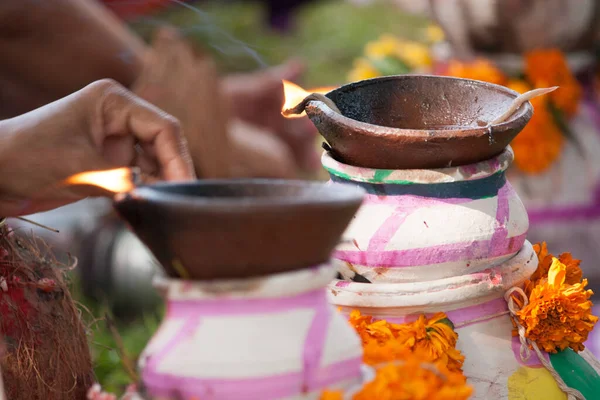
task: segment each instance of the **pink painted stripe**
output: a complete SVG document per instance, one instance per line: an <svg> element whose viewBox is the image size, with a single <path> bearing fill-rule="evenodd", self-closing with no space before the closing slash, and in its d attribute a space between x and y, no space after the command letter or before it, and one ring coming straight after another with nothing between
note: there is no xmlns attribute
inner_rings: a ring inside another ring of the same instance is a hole
<svg viewBox="0 0 600 400"><path fill-rule="evenodd" d="M409 214L400 210L395 210L393 214L389 217L388 217L371 238L368 245L367 251L383 251L392 238L403 223Z"/></svg>
<svg viewBox="0 0 600 400"><path fill-rule="evenodd" d="M325 306L317 308L305 340L303 353L304 371L304 383L309 390L318 387L319 376L323 350L325 346L330 318L330 307Z"/></svg>
<svg viewBox="0 0 600 400"><path fill-rule="evenodd" d="M452 205L461 204L476 201L468 198L451 198L443 199L433 198L411 195L399 195L393 196L381 195L365 194L363 204L378 204L391 205L399 207L403 210L409 210L413 211L419 208L448 204Z"/></svg>
<svg viewBox="0 0 600 400"><path fill-rule="evenodd" d="M532 368L539 368L544 367L536 353L533 351L530 352L530 358L526 361L522 361L520 354L521 343L518 337L513 336L511 339L511 349L517 361L521 365L526 366ZM549 361L549 357L548 353L542 351L542 354L547 361Z"/></svg>
<svg viewBox="0 0 600 400"><path fill-rule="evenodd" d="M191 398L195 396L205 400L249 400L253 399L268 400L276 400L301 394L307 391L303 384L303 373L299 372L258 378L236 379L203 379L171 376L144 370L144 379L146 392L152 396L160 396L176 398ZM337 384L341 382L356 379L358 384L361 377L362 358L353 358L324 367L319 369L313 390L323 389Z"/></svg>
<svg viewBox="0 0 600 400"><path fill-rule="evenodd" d="M372 204L380 204L393 205L395 208L393 212L381 225L371 238L366 251L384 251L386 247L396 233L405 221L407 217L417 210L437 206L449 204L462 204L473 201L469 199L457 198L443 199L429 198L411 195L395 196L387 196L367 195L367 203Z"/></svg>
<svg viewBox="0 0 600 400"><path fill-rule="evenodd" d="M161 350L148 358L146 369L151 370L155 370L158 364L165 356L176 348L180 344L186 340L190 336L192 336L197 329L200 323L200 318L198 315L194 315L188 318L180 330L163 346Z"/></svg>
<svg viewBox="0 0 600 400"><path fill-rule="evenodd" d="M498 201L496 215L496 221L498 225L491 239L491 247L490 251L493 253L499 253L505 250L508 245L508 231L507 226L509 219L509 197L514 191L508 182L499 190L498 197Z"/></svg>
<svg viewBox="0 0 600 400"><path fill-rule="evenodd" d="M499 298L487 302L463 308L447 311L445 311L446 315L453 323L457 329L483 322L487 320L500 317L498 314L508 311L507 302L503 298ZM401 324L417 320L422 313L416 313L401 317L389 318L385 318L388 322ZM428 318L435 314L432 313L426 314ZM488 315L489 319L485 319Z"/></svg>
<svg viewBox="0 0 600 400"><path fill-rule="evenodd" d="M518 252L524 244L527 233L509 238L507 247L490 252L491 240L467 242L454 243L428 247L402 250L382 251L364 251L338 250L334 251L334 258L353 264L370 267L377 267L398 268L412 266L439 264L448 262L471 261L485 258L506 256Z"/></svg>

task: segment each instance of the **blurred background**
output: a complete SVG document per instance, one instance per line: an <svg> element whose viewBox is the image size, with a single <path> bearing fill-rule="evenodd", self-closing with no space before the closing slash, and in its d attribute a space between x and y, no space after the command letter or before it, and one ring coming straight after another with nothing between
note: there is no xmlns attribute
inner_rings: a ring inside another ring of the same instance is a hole
<svg viewBox="0 0 600 400"><path fill-rule="evenodd" d="M505 85L522 92L534 87L560 85L562 89L543 108L552 112L536 112L536 118L512 144L518 160L511 170L511 181L528 208L532 222L530 242L548 241L550 251L556 254L567 251L584 260L582 266L593 287L600 286L600 273L596 261L600 255L600 164L596 154L600 149L600 122L597 89L597 44L600 16L600 2L595 0L539 0L529 1L455 0L337 1L331 0L209 1L149 0L103 0L103 4L149 44L158 28L165 25L175 27L182 36L214 58L220 75L256 72L294 59L303 65L303 71L291 80L305 88L336 87L349 82L378 76L408 73L436 73L483 80ZM58 234L35 230L60 253L71 252L79 257L78 271L73 276L73 294L85 310L98 380L107 391L121 393L132 380L125 366L134 362L159 324L162 313L160 298L151 288L152 276L159 270L145 249L112 214L110 204L102 200L90 200L31 218L62 231ZM317 162L313 167L291 172L291 176L312 179L327 179ZM260 140L246 139L247 153L256 150L256 158L265 160L273 151L260 152ZM316 134L309 137L311 152L319 156L321 141ZM247 167L245 176L264 176L264 169ZM264 149L280 148L266 142Z"/></svg>

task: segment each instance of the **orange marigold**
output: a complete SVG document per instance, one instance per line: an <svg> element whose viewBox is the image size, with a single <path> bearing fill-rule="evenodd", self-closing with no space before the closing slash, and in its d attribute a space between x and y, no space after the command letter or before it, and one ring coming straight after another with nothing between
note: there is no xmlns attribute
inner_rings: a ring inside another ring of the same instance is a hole
<svg viewBox="0 0 600 400"><path fill-rule="evenodd" d="M353 396L353 400L464 400L468 399L472 393L472 388L466 384L466 380L463 373L449 370L441 363L431 364L424 363L418 356L413 355L402 362L389 364L377 369L375 379L364 385L362 389Z"/></svg>
<svg viewBox="0 0 600 400"><path fill-rule="evenodd" d="M538 258L538 267L526 283L525 288L525 292L528 296L534 287L539 284L542 279L547 279L550 268L553 262L554 256L548 252L547 245L544 241L533 246L535 252ZM563 253L559 255L558 260L565 265L566 269L565 283L571 285L582 282L583 275L580 265L581 261L582 260L574 259L570 253Z"/></svg>
<svg viewBox="0 0 600 400"><path fill-rule="evenodd" d="M343 400L344 397L343 392L339 391L332 391L326 390L321 393L319 400Z"/></svg>
<svg viewBox="0 0 600 400"><path fill-rule="evenodd" d="M375 321L369 316L363 316L357 309L350 314L350 322L355 328L362 340L364 353L364 363L371 365L375 365L405 358L407 350L419 355L423 359L431 362L439 361L447 365L450 370L461 370L465 357L455 348L458 337L451 322L444 313L438 313L428 319L422 314L414 323L398 324L390 323L384 320Z"/></svg>
<svg viewBox="0 0 600 400"><path fill-rule="evenodd" d="M537 285L532 288L529 297L529 303L516 314L520 324L526 328L526 337L534 342L543 350L551 354L569 347L575 351L580 351L584 349L583 345L598 319L591 314L592 303L589 299L594 292L584 289L588 281L584 279L581 283L570 284L566 282L567 276L567 266L557 258L553 258L546 278L542 278Z"/></svg>
<svg viewBox="0 0 600 400"><path fill-rule="evenodd" d="M545 50L535 50L527 53L525 57L525 74L530 82L536 87L561 86L558 90L549 94L551 101L568 116L572 116L577 112L583 93L581 86L571 71L564 55L560 50L554 49L549 49Z"/></svg>
<svg viewBox="0 0 600 400"><path fill-rule="evenodd" d="M488 60L482 59L477 59L472 62L465 63L454 60L450 60L445 74L451 76L488 82L501 85L505 85L507 81L507 78L504 73Z"/></svg>
<svg viewBox="0 0 600 400"><path fill-rule="evenodd" d="M554 122L553 118L548 110L548 99L545 95L531 100L532 105L534 106L534 114L530 121L511 143L515 156L515 165L522 171L529 174L538 174L547 170L560 156L564 143L564 137L558 126ZM516 91L522 93L532 89L526 82L513 80L508 82L507 86Z"/></svg>

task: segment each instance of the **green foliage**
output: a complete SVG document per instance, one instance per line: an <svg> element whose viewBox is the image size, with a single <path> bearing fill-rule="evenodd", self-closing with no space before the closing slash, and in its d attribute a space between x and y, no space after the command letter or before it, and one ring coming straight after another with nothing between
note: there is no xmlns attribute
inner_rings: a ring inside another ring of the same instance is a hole
<svg viewBox="0 0 600 400"><path fill-rule="evenodd" d="M249 54L249 50L257 52L267 65L275 65L291 58L302 59L307 65L304 84L308 86L327 86L345 83L347 72L351 69L354 59L361 55L365 44L385 33L394 34L410 39L421 38L427 20L408 15L386 2L375 2L371 5L358 7L345 1L317 1L302 8L296 13L295 27L291 32L283 34L271 30L265 22L265 13L259 4L248 2L225 3L213 1L193 5L202 11L196 12L183 7L175 7L161 18L166 22L178 27L197 42L211 48L223 69L230 71L245 71L255 69L260 66ZM147 38L157 24L157 20L142 20L133 26ZM225 32L238 41L230 39Z"/></svg>

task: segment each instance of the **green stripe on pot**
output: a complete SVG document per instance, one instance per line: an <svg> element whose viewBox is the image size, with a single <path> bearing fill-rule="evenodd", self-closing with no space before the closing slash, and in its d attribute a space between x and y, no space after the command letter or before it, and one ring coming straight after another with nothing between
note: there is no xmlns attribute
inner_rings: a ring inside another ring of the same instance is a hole
<svg viewBox="0 0 600 400"><path fill-rule="evenodd" d="M386 179L396 170L375 170L373 178L357 177L323 165L326 171L331 175L337 176L337 177L352 181L358 181L368 183L374 183L376 184L381 183L392 184L405 185L420 184L415 182L404 180L400 180Z"/></svg>
<svg viewBox="0 0 600 400"><path fill-rule="evenodd" d="M582 357L569 348L555 354L549 354L552 366L563 380L567 386L579 390L582 394L588 400L596 399L600 398L600 377L593 367L588 364Z"/></svg>

